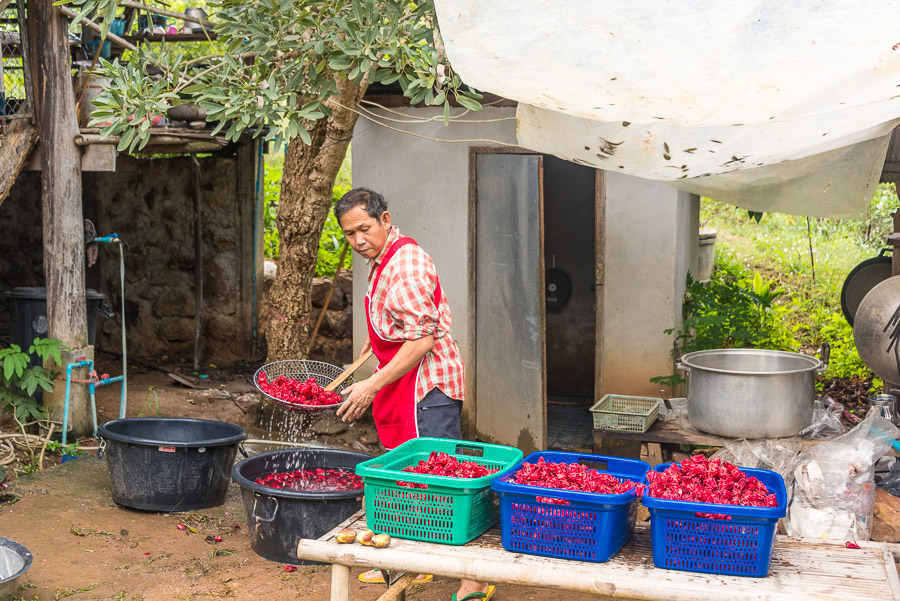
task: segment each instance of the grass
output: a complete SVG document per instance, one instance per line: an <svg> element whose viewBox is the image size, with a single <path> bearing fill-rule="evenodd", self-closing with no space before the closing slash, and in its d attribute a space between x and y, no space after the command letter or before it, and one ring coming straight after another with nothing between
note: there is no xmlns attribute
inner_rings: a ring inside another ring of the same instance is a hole
<svg viewBox="0 0 900 601"><path fill-rule="evenodd" d="M276 218L278 204L280 197L280 187L284 166L284 152L280 151L266 155L265 164L264 190L265 196L264 215L265 219L264 256L268 258L277 258L280 247ZM319 243L319 250L316 268L316 277L329 277L333 275L339 261L344 238L332 212L328 214ZM332 193L333 200L337 201L342 195L351 189L351 176L352 168L350 147L347 152L338 173ZM344 269L352 268L352 253L348 253L344 262Z"/></svg>
<svg viewBox="0 0 900 601"><path fill-rule="evenodd" d="M798 331L805 344L816 344L818 335L834 314L841 314L840 294L846 276L859 263L876 255L885 245L885 238L893 229L890 213L898 208L898 198L893 184L880 184L867 215L860 219L831 220L774 213L765 214L759 222L749 216L746 210L703 198L701 205L701 227L717 229L716 252L722 262L740 266L746 273L759 272L766 278L774 281L787 292L778 301L784 308L789 325Z"/></svg>

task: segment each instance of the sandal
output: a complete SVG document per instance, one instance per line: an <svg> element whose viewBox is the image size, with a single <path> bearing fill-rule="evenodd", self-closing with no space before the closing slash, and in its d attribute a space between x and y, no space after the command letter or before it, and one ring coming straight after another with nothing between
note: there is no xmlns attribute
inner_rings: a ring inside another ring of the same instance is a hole
<svg viewBox="0 0 900 601"><path fill-rule="evenodd" d="M495 591L495 586L490 584L487 592L474 592L467 595L461 599L457 599L456 593L452 594L451 601L458 601L479 600L488 601L492 596Z"/></svg>
<svg viewBox="0 0 900 601"><path fill-rule="evenodd" d="M358 575L358 580L361 582L371 584L384 584L385 581L380 569L374 568L372 571L378 572L377 577L367 576L369 570ZM429 574L423 575L420 574L411 584L420 584L429 582L433 580L433 575Z"/></svg>

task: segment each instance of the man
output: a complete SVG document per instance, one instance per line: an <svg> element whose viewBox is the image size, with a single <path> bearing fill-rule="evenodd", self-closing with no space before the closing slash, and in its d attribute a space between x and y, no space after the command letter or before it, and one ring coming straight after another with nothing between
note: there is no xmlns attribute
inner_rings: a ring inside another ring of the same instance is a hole
<svg viewBox="0 0 900 601"><path fill-rule="evenodd" d="M361 417L371 404L378 436L385 448L392 449L413 438L426 437L461 439L460 414L464 393L464 367L458 348L451 335L451 314L431 257L410 238L401 235L399 229L392 225L386 202L381 195L367 188L356 188L346 193L335 206L335 215L351 247L368 262L368 292L364 301L368 335L361 352L371 349L378 360L378 369L370 378L356 382L341 391L347 398L336 413L345 421L353 421ZM488 599L494 591L494 586L463 580L454 601ZM360 576L364 582L383 582L383 577L375 569Z"/></svg>

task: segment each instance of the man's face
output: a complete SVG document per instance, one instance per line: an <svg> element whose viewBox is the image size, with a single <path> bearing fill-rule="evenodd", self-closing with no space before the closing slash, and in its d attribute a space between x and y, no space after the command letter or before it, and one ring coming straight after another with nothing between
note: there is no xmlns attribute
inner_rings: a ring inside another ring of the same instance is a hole
<svg viewBox="0 0 900 601"><path fill-rule="evenodd" d="M364 205L357 205L342 215L339 220L342 229L351 247L364 258L370 260L376 258L381 252L386 242L391 225L390 214L386 211L377 219L370 216L366 211Z"/></svg>

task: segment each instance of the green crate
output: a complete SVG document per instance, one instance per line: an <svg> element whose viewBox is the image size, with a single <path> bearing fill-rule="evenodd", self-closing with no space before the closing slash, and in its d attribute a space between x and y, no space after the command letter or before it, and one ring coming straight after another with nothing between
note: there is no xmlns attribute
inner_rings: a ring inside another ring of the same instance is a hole
<svg viewBox="0 0 900 601"><path fill-rule="evenodd" d="M655 398L607 394L590 409L593 415L594 429L644 434L658 417L661 399Z"/></svg>
<svg viewBox="0 0 900 601"><path fill-rule="evenodd" d="M493 479L503 475L513 468L523 457L522 451L511 447L474 442L435 438L416 438L379 457L361 463L356 466L356 473L363 478L367 526L376 533L387 533L395 537L454 545L463 545L475 538L499 521L499 506L496 494L489 488ZM429 457L432 452L444 452L462 461L469 461L500 471L480 478L457 478L402 472L403 468L415 465ZM399 486L398 482L407 482L427 485L426 489Z"/></svg>

